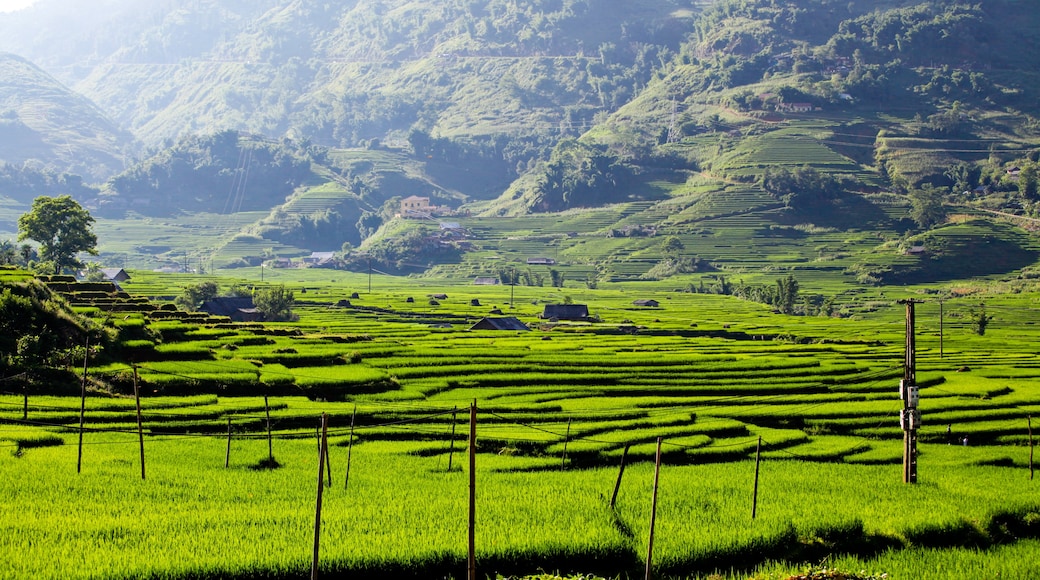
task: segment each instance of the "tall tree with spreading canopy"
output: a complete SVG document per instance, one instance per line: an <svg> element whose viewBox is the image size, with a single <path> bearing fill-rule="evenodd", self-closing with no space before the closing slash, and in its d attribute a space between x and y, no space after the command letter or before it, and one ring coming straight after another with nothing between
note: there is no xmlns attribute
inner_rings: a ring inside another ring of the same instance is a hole
<svg viewBox="0 0 1040 580"><path fill-rule="evenodd" d="M18 241L30 239L39 243L41 248L40 255L42 260L52 262L57 272L75 269L84 265L76 256L82 252L97 256L97 238L92 228L95 221L93 217L68 194L57 197L40 196L34 199L31 210L18 219L19 230Z"/></svg>

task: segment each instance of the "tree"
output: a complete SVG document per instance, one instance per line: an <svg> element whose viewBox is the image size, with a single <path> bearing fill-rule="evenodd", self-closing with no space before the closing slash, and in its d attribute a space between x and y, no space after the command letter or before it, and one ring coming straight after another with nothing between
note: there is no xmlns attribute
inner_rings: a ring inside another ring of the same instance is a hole
<svg viewBox="0 0 1040 580"><path fill-rule="evenodd" d="M685 250L685 246L681 239L677 236L670 236L666 238L662 249L665 254L672 257L677 257Z"/></svg>
<svg viewBox="0 0 1040 580"><path fill-rule="evenodd" d="M290 321L296 319L292 309L294 302L294 294L292 290L287 290L284 285L256 290L254 297L254 304L257 310L264 315L266 321Z"/></svg>
<svg viewBox="0 0 1040 580"><path fill-rule="evenodd" d="M556 269L549 269L551 283L553 287L562 288L564 285L564 274Z"/></svg>
<svg viewBox="0 0 1040 580"><path fill-rule="evenodd" d="M53 262L57 271L61 272L82 267L82 262L75 257L80 251L97 256L97 238L92 229L94 218L69 195L55 197L40 196L34 199L31 211L23 215L18 219L19 231L18 240L32 239L41 245L41 260Z"/></svg>
<svg viewBox="0 0 1040 580"><path fill-rule="evenodd" d="M219 287L217 283L213 282L203 282L198 284L190 285L184 288L182 294L175 299L175 304L184 309L190 311L194 311L205 302L214 298L219 294Z"/></svg>
<svg viewBox="0 0 1040 580"><path fill-rule="evenodd" d="M944 191L929 184L925 184L921 189L916 189L909 192L909 196L911 204L910 216L918 225L922 229L929 229L944 222L946 218L946 210L943 204Z"/></svg>
<svg viewBox="0 0 1040 580"><path fill-rule="evenodd" d="M786 314L793 314L796 301L798 296L799 286L793 275L788 275L787 277L776 281L777 287L777 305L781 313Z"/></svg>
<svg viewBox="0 0 1040 580"><path fill-rule="evenodd" d="M1018 181L1019 190L1023 197L1032 200L1037 198L1040 187L1040 175L1038 175L1038 169L1036 164L1032 163L1025 163L1021 169Z"/></svg>
<svg viewBox="0 0 1040 580"><path fill-rule="evenodd" d="M989 323L992 319L992 316L987 316L984 304L980 304L979 309L972 309L971 314L971 322L973 331L980 336L983 336Z"/></svg>

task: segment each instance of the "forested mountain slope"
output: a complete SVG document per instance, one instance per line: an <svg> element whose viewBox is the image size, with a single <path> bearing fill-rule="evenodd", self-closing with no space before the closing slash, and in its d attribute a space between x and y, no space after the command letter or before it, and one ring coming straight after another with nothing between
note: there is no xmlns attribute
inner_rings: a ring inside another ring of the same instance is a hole
<svg viewBox="0 0 1040 580"><path fill-rule="evenodd" d="M10 164L21 165L28 161L34 169L71 171L89 179L103 178L123 167L125 155L132 145L133 139L127 132L121 130L93 103L72 91L31 63L15 55L0 52L0 134L0 160Z"/></svg>
<svg viewBox="0 0 1040 580"><path fill-rule="evenodd" d="M67 0L42 0L29 11L0 18L0 46L38 62L102 107L149 145L187 133L237 129L273 137L294 136L333 146L350 146L415 127L445 135L476 135L578 132L592 124L595 113L612 110L628 101L649 79L654 68L667 61L689 31L696 0L643 0L623 3L604 0L568 0L509 2L503 0L423 2L372 0L333 3L314 0L239 2L231 0L170 0L157 4L110 0L101 8ZM70 19L89 10L74 28ZM28 23L51 22L51 28Z"/></svg>
<svg viewBox="0 0 1040 580"><path fill-rule="evenodd" d="M887 2L808 0L781 2L719 0L698 17L690 38L637 97L582 136L580 147L565 143L544 166L517 182L488 213L495 214L554 210L620 201L642 192L631 177L652 168L711 173L729 179L749 180L761 177L767 167L806 163L833 173L849 173L869 188L904 188L926 183L953 187L959 192L998 181L1005 167L1028 160L1040 139L1040 75L1040 54L1035 33L1040 16L1025 3L1009 0L972 4L951 1ZM793 150L791 138L818 150L815 155L774 156L777 146ZM804 135L787 135L793 122L816 124L816 129Z"/></svg>

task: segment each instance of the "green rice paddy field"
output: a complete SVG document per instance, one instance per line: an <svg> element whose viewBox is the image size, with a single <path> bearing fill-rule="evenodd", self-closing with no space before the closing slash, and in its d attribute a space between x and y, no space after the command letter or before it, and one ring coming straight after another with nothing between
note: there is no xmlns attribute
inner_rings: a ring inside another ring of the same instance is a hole
<svg viewBox="0 0 1040 580"><path fill-rule="evenodd" d="M849 298L846 318L781 316L766 306L729 297L682 293L654 284L586 288L490 287L379 277L369 292L366 277L337 272L288 282L296 291L298 323L258 325L163 309L139 297L169 295L188 278L142 274L125 287L131 296L65 293L77 308L118 328L140 374L146 475L143 479L130 366L100 360L87 371L92 386L116 391L87 397L81 471L77 474L80 397L0 395L0 578L302 578L310 574L317 490L319 417L329 414L330 481L324 491L319 569L323 578L462 578L466 574L470 408L476 404L476 552L479 577L556 572L642 578L647 553L657 440L663 443L652 566L657 578L783 577L820 564L896 578L1032 578L1040 567L1040 497L1030 473L1030 417L1040 411L1040 363L1035 354L1040 296L1031 293L966 295L940 303L916 288ZM917 371L923 419L916 486L902 483L899 380L903 376L904 308L896 298L917 297ZM538 317L545 305L565 299L587 305L600 322L551 322ZM528 324L530 331L476 331L468 328L495 308ZM991 321L982 337L971 330L971 312L983 301ZM623 456L626 466L614 510L609 505ZM762 441L757 504L753 506L756 450ZM659 300L658 308L635 307L638 298Z"/></svg>

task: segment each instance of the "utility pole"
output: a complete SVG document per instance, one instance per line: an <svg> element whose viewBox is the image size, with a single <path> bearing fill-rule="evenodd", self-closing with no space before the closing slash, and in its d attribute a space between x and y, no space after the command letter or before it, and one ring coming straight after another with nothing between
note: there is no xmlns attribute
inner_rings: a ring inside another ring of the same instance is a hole
<svg viewBox="0 0 1040 580"><path fill-rule="evenodd" d="M368 293L371 294L372 288L372 259L370 256L368 259Z"/></svg>
<svg viewBox="0 0 1040 580"><path fill-rule="evenodd" d="M510 279L510 309L514 309L514 290L516 282L516 271L513 267L512 272Z"/></svg>
<svg viewBox="0 0 1040 580"><path fill-rule="evenodd" d="M900 302L906 305L906 338L904 368L904 378L900 382L899 391L903 404L900 420L900 424L904 434L903 473L903 482L913 484L917 482L917 430L920 425L921 419L920 412L918 408L919 394L919 389L916 384L915 319L915 301L911 299Z"/></svg>

